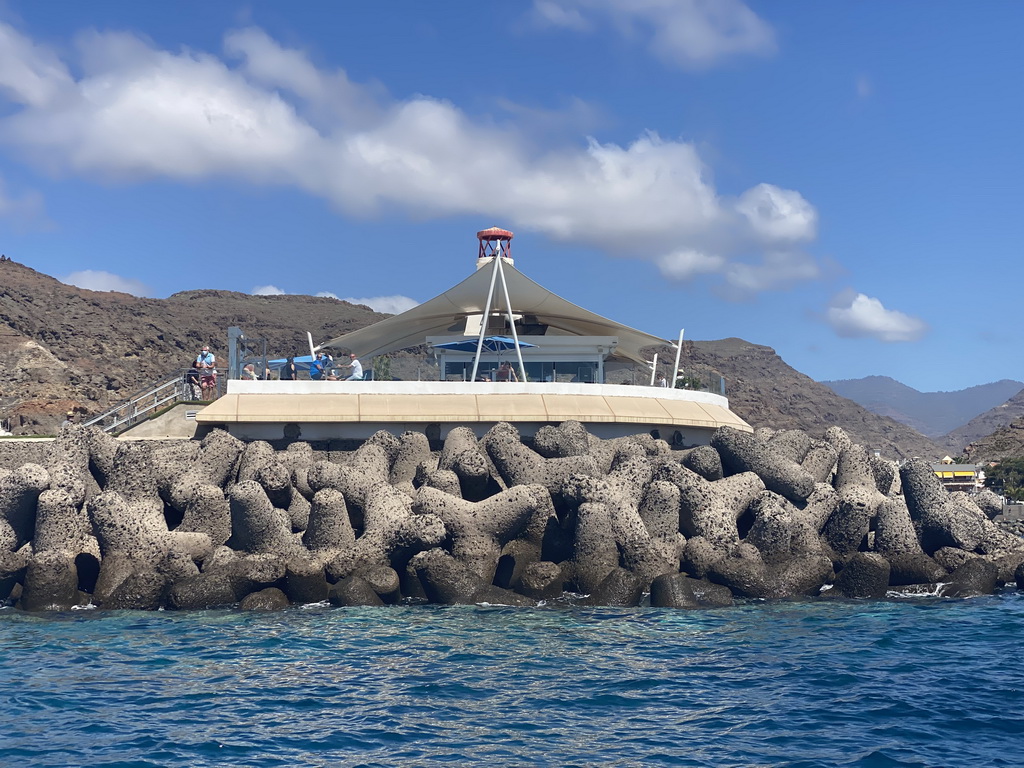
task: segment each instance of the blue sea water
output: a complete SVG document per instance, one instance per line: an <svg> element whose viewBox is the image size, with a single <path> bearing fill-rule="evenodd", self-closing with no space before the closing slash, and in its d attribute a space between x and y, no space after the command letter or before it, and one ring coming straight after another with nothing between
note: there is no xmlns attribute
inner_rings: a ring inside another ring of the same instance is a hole
<svg viewBox="0 0 1024 768"><path fill-rule="evenodd" d="M699 611L562 607L519 609L481 606L336 609L320 605L264 615L227 610L194 613L77 611L43 616L0 609L0 766L242 766L455 765L574 766L1013 766L1022 764L1024 692L1024 596L1007 590L995 596L963 600L753 602L727 609Z"/></svg>

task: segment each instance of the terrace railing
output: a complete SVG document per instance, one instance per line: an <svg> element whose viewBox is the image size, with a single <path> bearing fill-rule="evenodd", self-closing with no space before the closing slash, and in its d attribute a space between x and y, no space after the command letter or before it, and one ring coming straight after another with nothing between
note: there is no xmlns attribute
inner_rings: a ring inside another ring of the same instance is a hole
<svg viewBox="0 0 1024 768"><path fill-rule="evenodd" d="M151 416L159 410L177 402L189 402L197 400L200 395L186 379L187 369L181 369L145 388L140 390L124 401L87 421L83 425L95 425L106 432L115 432L122 431ZM218 375L213 400L222 394L224 375Z"/></svg>

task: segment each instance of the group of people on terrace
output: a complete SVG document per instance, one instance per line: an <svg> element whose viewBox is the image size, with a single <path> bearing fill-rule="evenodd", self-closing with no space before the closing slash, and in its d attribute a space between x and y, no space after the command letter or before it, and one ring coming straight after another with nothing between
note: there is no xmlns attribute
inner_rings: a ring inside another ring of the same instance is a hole
<svg viewBox="0 0 1024 768"><path fill-rule="evenodd" d="M185 376L185 382L192 399L207 401L216 399L218 375L215 355L210 350L209 346L204 346L192 362ZM364 378L363 366L354 351L348 355L349 363L336 367L333 359L328 353L318 352L309 367L308 375L311 380L322 381L358 381ZM300 372L292 355L279 368L277 378L281 380L300 380ZM274 377L271 368L265 368L263 375L257 374L255 364L249 363L242 368L241 380L269 380Z"/></svg>

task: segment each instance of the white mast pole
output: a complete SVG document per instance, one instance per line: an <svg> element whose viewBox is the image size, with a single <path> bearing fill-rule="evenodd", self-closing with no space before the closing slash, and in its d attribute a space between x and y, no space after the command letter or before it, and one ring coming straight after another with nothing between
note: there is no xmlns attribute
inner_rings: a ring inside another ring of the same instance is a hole
<svg viewBox="0 0 1024 768"><path fill-rule="evenodd" d="M650 381L650 386L654 386L658 360L658 355L655 353L653 357L651 374Z"/></svg>
<svg viewBox="0 0 1024 768"><path fill-rule="evenodd" d="M488 292L482 317L476 353L470 381L476 381L482 348L487 328L492 301L494 293L496 280L500 266L500 257L495 257L495 262L491 278Z"/></svg>
<svg viewBox="0 0 1024 768"><path fill-rule="evenodd" d="M498 260L504 299L506 303L507 314L512 332L513 339L515 343L517 357L520 369L520 381L526 382L525 367L514 319L507 286L507 282L500 261L500 256Z"/></svg>
<svg viewBox="0 0 1024 768"><path fill-rule="evenodd" d="M680 332L675 361L674 375L672 383L672 387L675 388L680 376L680 369L681 351L684 333L684 329L681 329Z"/></svg>

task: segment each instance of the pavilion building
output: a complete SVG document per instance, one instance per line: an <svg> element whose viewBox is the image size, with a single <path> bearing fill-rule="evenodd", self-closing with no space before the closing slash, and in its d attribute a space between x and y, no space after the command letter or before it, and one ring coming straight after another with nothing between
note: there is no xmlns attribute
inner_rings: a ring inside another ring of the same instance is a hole
<svg viewBox="0 0 1024 768"><path fill-rule="evenodd" d="M195 415L201 426L219 426L244 439L363 440L381 428L397 433L413 429L441 439L455 426L470 426L479 436L500 420L514 423L527 438L543 425L574 419L583 422L592 433L605 438L650 431L679 447L706 444L714 430L725 424L751 432L751 427L729 409L726 394L620 383L639 368L643 385L651 373L647 347L677 346L674 342L628 327L578 306L531 280L516 268L511 253L512 233L496 227L477 233L479 248L474 273L443 293L407 311L321 344L317 349L356 353L365 365L392 352L427 345L437 360L437 381L228 381L227 394ZM497 369L505 361L517 372L512 382L496 381Z"/></svg>

